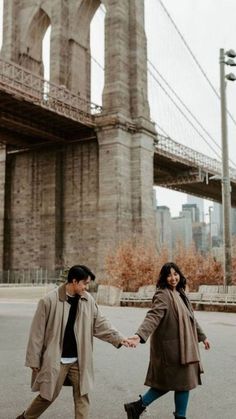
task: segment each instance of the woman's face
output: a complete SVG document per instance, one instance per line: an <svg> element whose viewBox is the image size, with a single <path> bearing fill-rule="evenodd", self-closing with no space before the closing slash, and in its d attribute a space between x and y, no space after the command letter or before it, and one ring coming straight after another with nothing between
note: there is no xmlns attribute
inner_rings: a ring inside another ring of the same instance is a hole
<svg viewBox="0 0 236 419"><path fill-rule="evenodd" d="M180 275L173 269L175 268L171 268L170 271L169 275L167 277L167 282L170 288L175 289L180 280Z"/></svg>

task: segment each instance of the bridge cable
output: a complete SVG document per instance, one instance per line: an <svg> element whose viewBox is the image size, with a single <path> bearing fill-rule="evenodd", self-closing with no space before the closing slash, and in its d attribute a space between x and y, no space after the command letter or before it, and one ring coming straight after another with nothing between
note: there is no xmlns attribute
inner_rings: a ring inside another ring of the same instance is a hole
<svg viewBox="0 0 236 419"><path fill-rule="evenodd" d="M212 141L217 147L221 152L222 148L216 141L212 136L205 128L202 124L192 112L184 102L181 98L175 91L168 82L165 78L157 69L152 62L148 59L148 62L161 79L167 86L170 90L172 94L176 97L184 108L191 116L194 120L201 128L205 133ZM230 159L229 159L232 165L234 165L236 168L236 164ZM152 73L148 70L148 71L151 75L153 77Z"/></svg>
<svg viewBox="0 0 236 419"><path fill-rule="evenodd" d="M221 99L220 95L210 80L205 71L197 59L195 55L188 44L183 35L177 26L175 22L161 0L158 0L158 1L166 14L171 22L175 29L185 46L195 63L215 94L218 98L219 100ZM226 109L228 114L235 126L236 126L236 121L231 112L227 109Z"/></svg>
<svg viewBox="0 0 236 419"><path fill-rule="evenodd" d="M166 95L171 101L174 105L184 117L192 127L203 140L209 147L217 156L217 157L221 159L221 157L211 145L205 138L195 125L193 123L190 119L183 111L180 107L171 96L160 82L151 71L150 69L148 72L160 87Z"/></svg>
<svg viewBox="0 0 236 419"><path fill-rule="evenodd" d="M215 145L221 150L221 148L219 145L198 120L191 111L174 90L166 80L156 68L150 60L148 60L148 62L152 67L165 83L178 100L179 100L182 105L189 113L192 117L209 137L210 138L211 138ZM156 78L153 73L149 69L148 71L149 73L158 84L164 92L181 113L188 122L198 134L207 144L212 151L217 155L217 157L221 159L221 157L214 149L200 132L195 126L192 122L181 109L174 100L168 93L166 90ZM91 55L90 56L91 58L104 72L104 68L101 63L97 60ZM170 135L155 121L156 126L168 137L170 138ZM230 160L231 164L236 167L236 166L233 161Z"/></svg>

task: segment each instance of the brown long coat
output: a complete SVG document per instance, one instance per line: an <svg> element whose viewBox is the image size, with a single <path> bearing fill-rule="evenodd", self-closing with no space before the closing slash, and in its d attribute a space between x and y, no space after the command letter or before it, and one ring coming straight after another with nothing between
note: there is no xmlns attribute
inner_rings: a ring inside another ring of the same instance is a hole
<svg viewBox="0 0 236 419"><path fill-rule="evenodd" d="M184 365L180 365L180 354L179 331L177 313L172 299L167 289L158 289L154 295L151 309L148 312L143 322L138 329L137 333L144 343L151 335L150 352L150 360L145 382L146 385L152 387L162 390L173 390L180 391L189 390L201 384L200 375L200 368L199 363ZM184 293L182 294L189 309L189 313L191 317L193 326L197 328L198 341L204 341L206 337L195 319L191 305Z"/></svg>
<svg viewBox="0 0 236 419"><path fill-rule="evenodd" d="M39 301L37 309L32 322L26 356L26 366L40 368L39 372L36 376L32 373L32 391L39 391L42 397L51 401L59 373L64 333L68 318L70 306L66 299L66 287L64 283L63 285L52 291ZM101 313L93 298L89 293L85 292L79 300L77 313L74 327L77 344L78 358L80 374L80 391L81 395L89 393L92 388L94 378L93 365L93 336L110 343L117 347L124 338Z"/></svg>

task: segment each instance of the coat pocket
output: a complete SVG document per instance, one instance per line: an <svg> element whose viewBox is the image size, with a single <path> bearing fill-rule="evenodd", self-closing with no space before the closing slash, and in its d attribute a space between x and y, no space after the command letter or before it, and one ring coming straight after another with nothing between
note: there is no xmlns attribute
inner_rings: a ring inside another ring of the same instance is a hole
<svg viewBox="0 0 236 419"><path fill-rule="evenodd" d="M177 339L172 339L168 340L164 340L162 343L162 356L164 364L168 366L180 365L180 359L179 340Z"/></svg>

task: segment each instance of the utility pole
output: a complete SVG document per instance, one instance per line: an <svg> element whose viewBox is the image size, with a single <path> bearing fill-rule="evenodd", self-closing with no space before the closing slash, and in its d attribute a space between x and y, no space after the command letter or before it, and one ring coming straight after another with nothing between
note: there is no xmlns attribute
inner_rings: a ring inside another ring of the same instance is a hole
<svg viewBox="0 0 236 419"><path fill-rule="evenodd" d="M221 129L222 151L222 199L223 221L223 236L224 258L224 286L227 291L227 286L231 284L232 280L232 257L231 252L232 248L231 237L231 189L229 171L228 145L227 128L227 118L226 114L227 110L226 101L226 78L233 81L236 79L232 73L226 76L225 73L225 64L230 65L236 65L233 60L229 59L227 63L225 60L226 55L232 58L235 58L236 54L231 50L226 53L225 54L224 49L220 49L220 82L221 104Z"/></svg>

